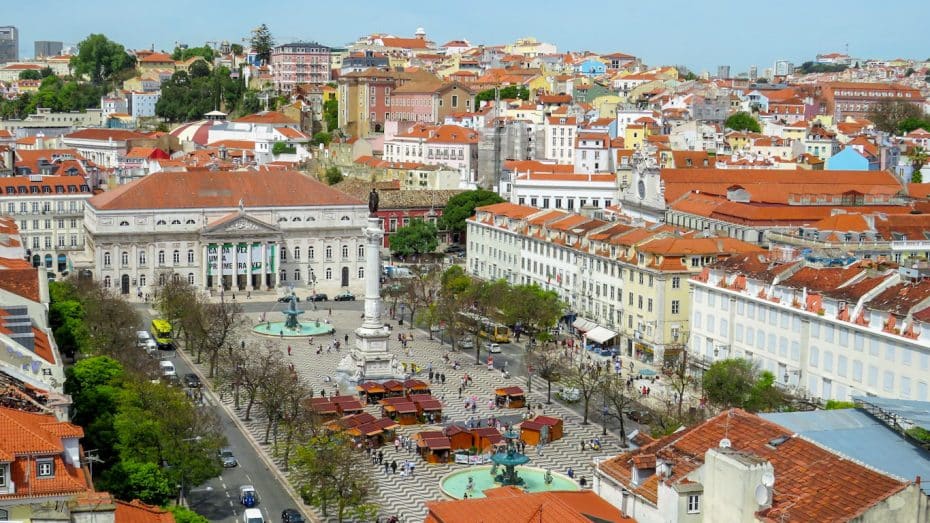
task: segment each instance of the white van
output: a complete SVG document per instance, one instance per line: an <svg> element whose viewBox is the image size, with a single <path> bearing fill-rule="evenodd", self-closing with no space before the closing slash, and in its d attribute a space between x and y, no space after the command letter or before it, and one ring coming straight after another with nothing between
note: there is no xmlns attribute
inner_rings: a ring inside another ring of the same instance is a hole
<svg viewBox="0 0 930 523"><path fill-rule="evenodd" d="M242 523L264 523L264 519L262 513L260 509L253 508L249 508L244 510L242 518Z"/></svg>
<svg viewBox="0 0 930 523"><path fill-rule="evenodd" d="M142 330L136 332L137 336L137 344L139 348L146 349L147 351L151 350L155 350L157 348L157 344L151 336L149 332Z"/></svg>
<svg viewBox="0 0 930 523"><path fill-rule="evenodd" d="M161 376L170 378L177 376L175 367L171 361L164 360L160 360L159 365L161 372Z"/></svg>

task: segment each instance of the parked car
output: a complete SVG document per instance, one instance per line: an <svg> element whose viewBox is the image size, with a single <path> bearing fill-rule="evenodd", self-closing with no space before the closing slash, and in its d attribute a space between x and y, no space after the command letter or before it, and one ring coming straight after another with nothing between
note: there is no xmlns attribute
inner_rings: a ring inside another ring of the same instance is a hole
<svg viewBox="0 0 930 523"><path fill-rule="evenodd" d="M355 301L356 299L355 295L347 291L344 291L334 297L334 301Z"/></svg>
<svg viewBox="0 0 930 523"><path fill-rule="evenodd" d="M231 448L226 447L219 450L219 457L224 468L230 468L238 466L238 462L236 457L234 455Z"/></svg>
<svg viewBox="0 0 930 523"><path fill-rule="evenodd" d="M202 388L202 383L200 379L195 373L189 373L184 376L184 381L185 385L189 388Z"/></svg>
<svg viewBox="0 0 930 523"><path fill-rule="evenodd" d="M465 250L465 249L462 245L458 244L449 244L451 245L447 246L444 252L450 254L462 252L466 251Z"/></svg>
<svg viewBox="0 0 930 523"><path fill-rule="evenodd" d="M159 360L159 367L161 372L161 376L167 378L176 377L177 375L176 370L174 365L171 361L163 360Z"/></svg>
<svg viewBox="0 0 930 523"><path fill-rule="evenodd" d="M328 295L324 293L316 293L318 294L313 294L307 297L307 301L320 302L324 302L329 300Z"/></svg>
<svg viewBox="0 0 930 523"><path fill-rule="evenodd" d="M259 509L252 508L248 508L243 512L242 519L242 523L264 523L264 519L262 514Z"/></svg>
<svg viewBox="0 0 930 523"><path fill-rule="evenodd" d="M290 508L282 510L281 519L282 523L304 523L304 519L300 512L295 509Z"/></svg>
<svg viewBox="0 0 930 523"><path fill-rule="evenodd" d="M259 500L257 492L253 485L243 485L239 487L239 499L241 504L247 508L252 508L258 504Z"/></svg>
<svg viewBox="0 0 930 523"><path fill-rule="evenodd" d="M466 336L459 339L456 344L458 348L463 349L474 349L474 340L470 337Z"/></svg>
<svg viewBox="0 0 930 523"><path fill-rule="evenodd" d="M624 415L631 420L638 423L648 424L651 420L651 414L648 410L630 409L625 411L624 410Z"/></svg>
<svg viewBox="0 0 930 523"><path fill-rule="evenodd" d="M499 344L495 343L487 343L486 342L485 347L488 352L493 354L502 352L501 346Z"/></svg>
<svg viewBox="0 0 930 523"><path fill-rule="evenodd" d="M136 332L137 338L137 344L140 348L148 350L153 350L157 349L157 344L154 340L149 332L142 330Z"/></svg>
<svg viewBox="0 0 930 523"><path fill-rule="evenodd" d="M284 297L279 297L277 301L283 303L289 302L291 297L290 293L289 295L283 296ZM300 297L295 295L296 302L300 302Z"/></svg>
<svg viewBox="0 0 930 523"><path fill-rule="evenodd" d="M578 388L570 387L568 388L562 388L557 392L558 397L565 401L570 403L579 401L581 398L581 392Z"/></svg>

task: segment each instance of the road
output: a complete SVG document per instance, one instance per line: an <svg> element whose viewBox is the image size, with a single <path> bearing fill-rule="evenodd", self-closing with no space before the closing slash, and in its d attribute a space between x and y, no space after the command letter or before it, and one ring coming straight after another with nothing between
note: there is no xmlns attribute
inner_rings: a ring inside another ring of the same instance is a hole
<svg viewBox="0 0 930 523"><path fill-rule="evenodd" d="M240 521L243 508L238 499L238 490L241 485L253 485L258 492L259 500L257 508L261 509L267 523L280 521L280 512L286 508L297 508L294 502L258 454L259 450L254 447L228 414L218 403L211 393L206 392L207 408L217 415L221 423L223 432L239 463L238 467L224 469L222 475L192 489L188 496L188 503L191 508L211 521L230 523ZM193 371L182 356L176 355L171 358L180 377ZM151 313L149 309L139 307L140 311L147 324L151 321Z"/></svg>

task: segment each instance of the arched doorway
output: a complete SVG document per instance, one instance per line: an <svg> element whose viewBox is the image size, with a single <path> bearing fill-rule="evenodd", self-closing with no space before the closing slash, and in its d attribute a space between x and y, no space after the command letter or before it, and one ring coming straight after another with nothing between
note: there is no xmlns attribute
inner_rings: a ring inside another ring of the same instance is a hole
<svg viewBox="0 0 930 523"><path fill-rule="evenodd" d="M128 274L121 275L121 294L128 295L130 290L130 278Z"/></svg>
<svg viewBox="0 0 930 523"><path fill-rule="evenodd" d="M344 287L348 287L349 285L349 268L347 267L343 267L341 273L341 286Z"/></svg>
<svg viewBox="0 0 930 523"><path fill-rule="evenodd" d="M53 266L53 258L51 254L46 254L44 258L44 264L46 269L51 269Z"/></svg>
<svg viewBox="0 0 930 523"><path fill-rule="evenodd" d="M64 254L59 254L57 260L57 271L61 273L67 271L67 256Z"/></svg>
<svg viewBox="0 0 930 523"><path fill-rule="evenodd" d="M39 267L41 264L41 259L40 255L36 254L32 256L32 261L33 267Z"/></svg>

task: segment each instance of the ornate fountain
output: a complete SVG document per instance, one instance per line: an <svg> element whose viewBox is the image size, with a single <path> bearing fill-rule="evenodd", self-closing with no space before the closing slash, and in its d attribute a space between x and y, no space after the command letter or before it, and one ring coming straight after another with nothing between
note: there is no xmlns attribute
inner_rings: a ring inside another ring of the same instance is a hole
<svg viewBox="0 0 930 523"><path fill-rule="evenodd" d="M492 470L496 470L497 466L502 466L504 470L495 476L495 481L504 486L523 486L524 480L516 473L516 467L528 463L531 459L517 450L517 442L520 435L511 429L501 434L505 441L505 447L491 455L491 461L495 464Z"/></svg>
<svg viewBox="0 0 930 523"><path fill-rule="evenodd" d="M308 322L300 322L298 317L305 312L297 308L297 296L292 292L287 302L287 306L285 310L281 311L285 318L284 322L273 322L269 321L265 322L261 322L252 329L254 333L267 336L275 336L286 338L315 336L330 333L334 330L331 324L322 322L318 319Z"/></svg>
<svg viewBox="0 0 930 523"><path fill-rule="evenodd" d="M303 311L298 309L296 304L297 300L295 293L291 293L288 302L287 310L282 311L286 318L284 324L285 329L292 330L300 330L300 324L297 317L305 311Z"/></svg>

